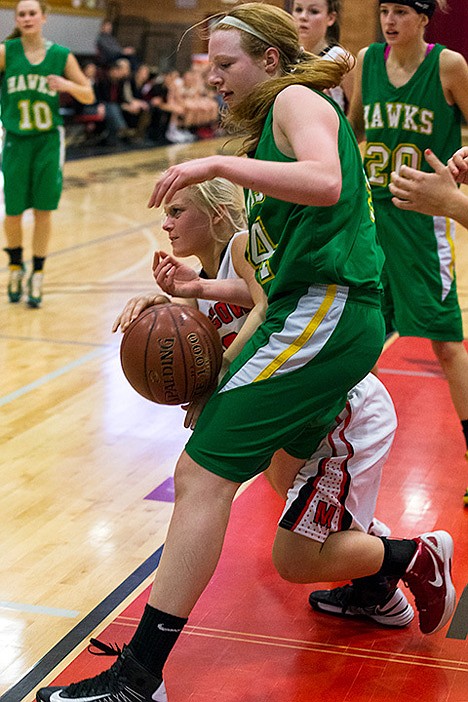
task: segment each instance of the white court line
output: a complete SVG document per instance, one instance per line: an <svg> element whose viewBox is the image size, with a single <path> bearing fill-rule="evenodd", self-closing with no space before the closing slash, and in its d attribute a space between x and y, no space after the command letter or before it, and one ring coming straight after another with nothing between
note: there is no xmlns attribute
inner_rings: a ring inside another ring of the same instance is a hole
<svg viewBox="0 0 468 702"><path fill-rule="evenodd" d="M31 383L20 388L11 393L0 398L0 407L4 406L24 395L69 372L102 355L110 350L108 345L103 348L99 348L94 350L74 361L65 365L58 369L37 379Z"/></svg>
<svg viewBox="0 0 468 702"><path fill-rule="evenodd" d="M377 372L384 374L389 374L409 376L419 377L436 378L443 378L443 375L441 373L433 372L415 371L401 370L381 368L379 367Z"/></svg>
<svg viewBox="0 0 468 702"><path fill-rule="evenodd" d="M42 614L51 616L71 618L75 618L79 616L79 611L53 608L17 603L5 602L0 601L0 609L6 609L32 613L35 614Z"/></svg>

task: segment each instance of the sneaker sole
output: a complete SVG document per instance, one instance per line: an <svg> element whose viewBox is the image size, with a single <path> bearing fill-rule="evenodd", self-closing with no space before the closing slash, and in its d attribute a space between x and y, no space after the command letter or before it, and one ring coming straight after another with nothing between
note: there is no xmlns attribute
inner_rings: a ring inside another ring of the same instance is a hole
<svg viewBox="0 0 468 702"><path fill-rule="evenodd" d="M453 539L446 531L436 531L429 534L432 536L436 536L442 551L442 555L444 563L444 575L446 586L446 594L444 611L440 621L436 628L428 632L422 632L428 635L433 634L440 630L448 621L455 610L456 602L456 592L451 579L451 567L453 555ZM430 541L426 540L426 533L419 537L430 549L432 545Z"/></svg>
<svg viewBox="0 0 468 702"><path fill-rule="evenodd" d="M401 618L397 621L396 620L391 621L390 617L383 614L380 617L378 614L372 615L361 612L354 612L349 609L345 611L335 606L324 603L317 602L309 598L309 603L313 610L322 613L343 618L348 618L352 617L374 622L387 628L403 628L409 625L414 618L414 610L407 601L404 609L401 613L393 615ZM400 604L402 600L402 595L398 603L393 604L391 610Z"/></svg>

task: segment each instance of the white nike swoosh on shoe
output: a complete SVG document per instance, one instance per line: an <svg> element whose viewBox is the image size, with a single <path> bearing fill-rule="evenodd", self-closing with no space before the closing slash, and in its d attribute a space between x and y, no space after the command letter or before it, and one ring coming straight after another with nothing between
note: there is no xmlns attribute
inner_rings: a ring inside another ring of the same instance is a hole
<svg viewBox="0 0 468 702"><path fill-rule="evenodd" d="M48 702L70 702L70 698L66 698L61 695L63 689L53 692ZM90 697L80 697L78 702L93 702L104 699L109 696L107 693L103 695L94 696Z"/></svg>
<svg viewBox="0 0 468 702"><path fill-rule="evenodd" d="M427 548L428 552L433 560L435 572L436 576L434 580L428 580L429 584L434 586L438 588L442 586L444 581L441 575L438 563L435 556L432 552L430 548Z"/></svg>

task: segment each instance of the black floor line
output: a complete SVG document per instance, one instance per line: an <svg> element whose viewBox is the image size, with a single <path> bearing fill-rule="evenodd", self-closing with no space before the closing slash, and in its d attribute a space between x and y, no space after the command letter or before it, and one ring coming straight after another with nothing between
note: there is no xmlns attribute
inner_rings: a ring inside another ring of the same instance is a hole
<svg viewBox="0 0 468 702"><path fill-rule="evenodd" d="M162 553L163 547L161 546L124 581L100 603L47 653L38 662L22 679L0 697L0 702L17 702L33 691L54 668L84 640L88 638L95 628L110 614L155 571L159 564Z"/></svg>

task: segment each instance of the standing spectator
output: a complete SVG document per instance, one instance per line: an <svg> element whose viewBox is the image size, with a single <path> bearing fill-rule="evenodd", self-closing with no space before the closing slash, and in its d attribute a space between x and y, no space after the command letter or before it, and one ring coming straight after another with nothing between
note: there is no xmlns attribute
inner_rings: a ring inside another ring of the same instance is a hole
<svg viewBox="0 0 468 702"><path fill-rule="evenodd" d="M104 66L109 66L121 58L129 58L134 71L137 66L137 60L135 48L131 46L122 47L113 33L113 26L111 21L106 19L102 22L100 31L96 39L96 49L99 62Z"/></svg>

